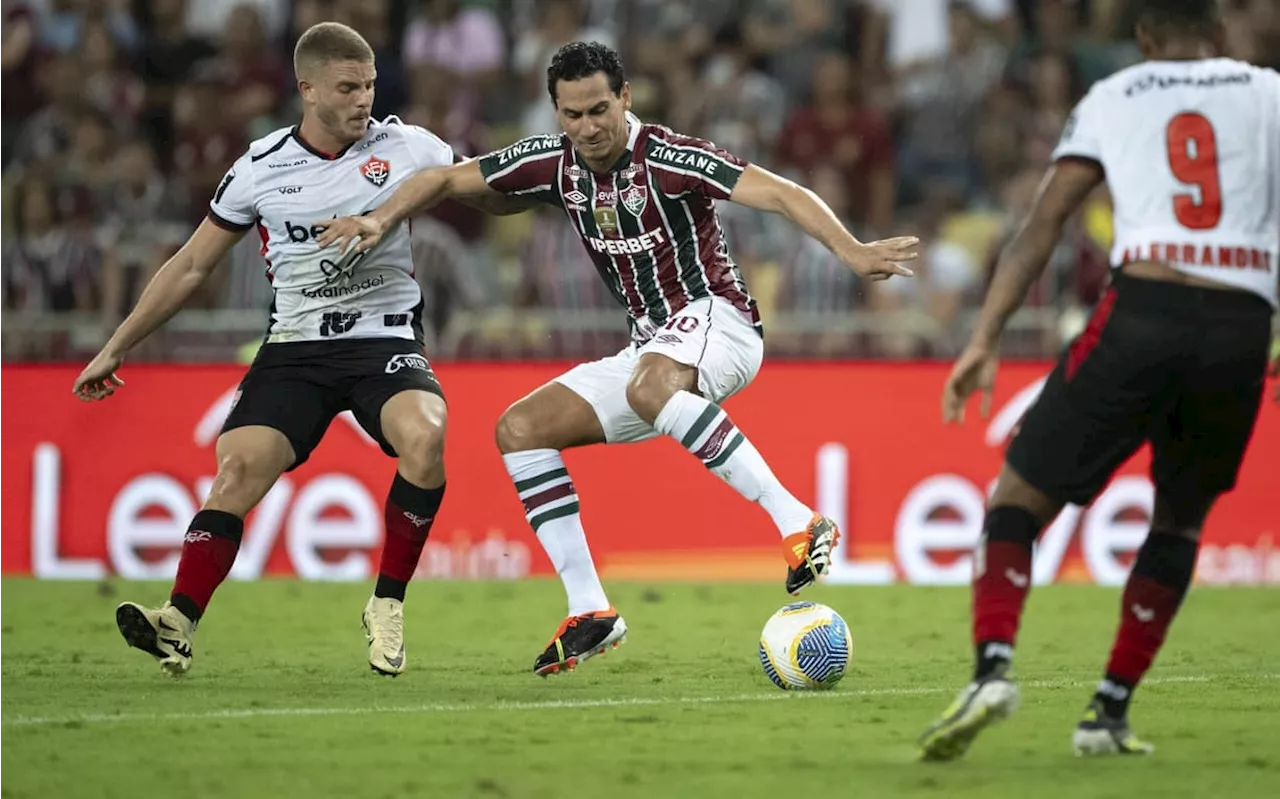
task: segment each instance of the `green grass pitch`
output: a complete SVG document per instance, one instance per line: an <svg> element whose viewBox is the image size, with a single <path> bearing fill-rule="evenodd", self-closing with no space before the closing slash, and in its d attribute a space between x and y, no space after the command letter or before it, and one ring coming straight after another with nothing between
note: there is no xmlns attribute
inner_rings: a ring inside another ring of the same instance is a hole
<svg viewBox="0 0 1280 799"><path fill-rule="evenodd" d="M568 675L537 679L529 669L564 611L558 582L413 584L406 608L408 672L394 681L369 672L358 620L369 586L270 581L225 584L196 636L196 664L184 679L165 678L149 656L127 648L115 630L113 608L123 598L156 604L167 585L47 583L7 578L2 585L2 793L4 797L466 797L1014 797L1227 797L1280 797L1280 591L1193 589L1148 682L1137 693L1131 716L1136 731L1159 747L1150 759L1083 760L1071 755L1070 733L1104 664L1117 618L1118 589L1049 586L1032 592L1016 662L1024 690L1020 714L980 738L965 760L950 764L917 763L914 739L966 681L970 663L967 589L816 587L803 596L833 606L849 622L855 645L852 669L833 692L787 695L767 682L756 658L756 641L765 619L789 599L778 585L609 584L611 597L630 623L630 643Z"/></svg>

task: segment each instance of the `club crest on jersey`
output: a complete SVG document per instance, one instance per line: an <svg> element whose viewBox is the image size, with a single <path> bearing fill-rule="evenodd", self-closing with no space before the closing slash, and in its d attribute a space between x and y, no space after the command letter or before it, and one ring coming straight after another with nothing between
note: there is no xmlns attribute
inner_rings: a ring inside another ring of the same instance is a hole
<svg viewBox="0 0 1280 799"><path fill-rule="evenodd" d="M603 236L607 238L617 238L619 234L619 229L617 212L614 207L602 206L594 209L593 215L597 226Z"/></svg>
<svg viewBox="0 0 1280 799"><path fill-rule="evenodd" d="M360 171L363 176L377 187L383 186L389 177L390 171L390 163L375 156L371 156L360 168Z"/></svg>
<svg viewBox="0 0 1280 799"><path fill-rule="evenodd" d="M635 183L620 192L619 196L622 206L634 216L639 217L643 212L647 204L647 186Z"/></svg>

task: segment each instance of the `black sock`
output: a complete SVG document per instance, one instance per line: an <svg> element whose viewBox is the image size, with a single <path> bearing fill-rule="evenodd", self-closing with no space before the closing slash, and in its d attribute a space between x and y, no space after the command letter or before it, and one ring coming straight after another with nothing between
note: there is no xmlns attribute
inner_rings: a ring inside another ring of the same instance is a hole
<svg viewBox="0 0 1280 799"><path fill-rule="evenodd" d="M1010 668L1013 655L1013 645L1004 641L990 640L979 642L975 648L975 662L974 681L983 680L999 671L1006 671Z"/></svg>
<svg viewBox="0 0 1280 799"><path fill-rule="evenodd" d="M393 579L384 574L380 574L377 579L374 591L374 596L380 598L392 598L403 602L405 598L408 582Z"/></svg>
<svg viewBox="0 0 1280 799"><path fill-rule="evenodd" d="M1101 704L1104 714L1112 718L1125 718L1130 700L1136 686L1131 681L1109 672L1098 686L1093 699Z"/></svg>

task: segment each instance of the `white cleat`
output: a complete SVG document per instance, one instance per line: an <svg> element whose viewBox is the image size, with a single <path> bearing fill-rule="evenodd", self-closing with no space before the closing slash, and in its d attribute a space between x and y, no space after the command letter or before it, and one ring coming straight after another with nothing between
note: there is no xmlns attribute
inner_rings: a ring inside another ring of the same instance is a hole
<svg viewBox="0 0 1280 799"><path fill-rule="evenodd" d="M369 663L372 670L380 674L393 677L403 672L406 660L403 638L403 603L393 598L370 597L362 615L362 624L366 632L369 648Z"/></svg>
<svg viewBox="0 0 1280 799"><path fill-rule="evenodd" d="M190 669L193 657L192 640L196 625L168 602L158 608L150 608L131 602L124 602L117 607L116 614L117 625L126 642L132 647L142 650L156 658L165 672L173 676L180 676Z"/></svg>
<svg viewBox="0 0 1280 799"><path fill-rule="evenodd" d="M919 739L922 760L930 761L949 761L961 757L982 730L1012 715L1018 708L1020 701L1020 689L1016 683L1002 676L993 676L982 681L969 683L945 713Z"/></svg>

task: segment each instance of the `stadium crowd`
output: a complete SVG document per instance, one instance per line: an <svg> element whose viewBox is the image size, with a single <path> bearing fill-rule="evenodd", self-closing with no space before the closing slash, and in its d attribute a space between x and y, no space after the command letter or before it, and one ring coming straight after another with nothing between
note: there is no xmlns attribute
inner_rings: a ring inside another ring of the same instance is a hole
<svg viewBox="0 0 1280 799"><path fill-rule="evenodd" d="M543 77L550 54L568 40L600 40L622 50L638 115L700 136L815 189L863 239L911 232L929 243L915 278L865 286L786 221L725 204L727 234L770 326L770 356L928 357L954 354L1001 243L1025 211L1071 108L1093 82L1138 59L1125 0L218 0L3 0L3 277L5 359L75 359L95 348L132 304L144 282L200 221L223 173L251 140L296 122L300 111L289 57L299 32L325 18L351 24L369 40L378 58L377 117L392 114L436 132L463 155L477 155L531 133L558 131ZM626 333L622 317L573 234L553 209L497 219L448 203L414 224L413 235L437 356L602 355ZM1049 322L1026 328L1017 344L1023 354L1046 355L1077 325L1105 282L1111 215L1102 189L1069 228L1031 302ZM271 293L252 234L193 303L197 309L265 316ZM1280 1L1224 0L1228 54L1257 64L1280 65ZM139 355L156 359L225 358L254 334L234 327L230 339L195 330L214 347L185 347L181 336L160 337ZM585 319L605 318L607 344Z"/></svg>

